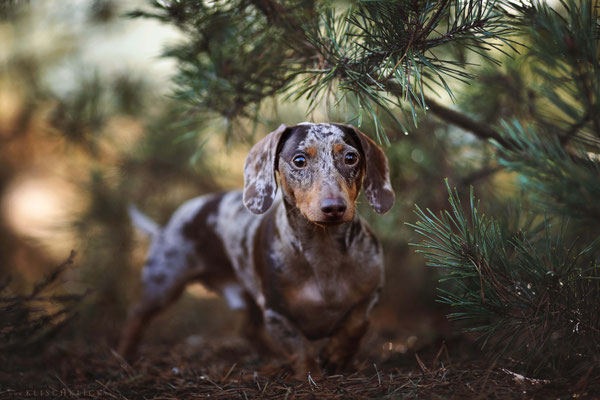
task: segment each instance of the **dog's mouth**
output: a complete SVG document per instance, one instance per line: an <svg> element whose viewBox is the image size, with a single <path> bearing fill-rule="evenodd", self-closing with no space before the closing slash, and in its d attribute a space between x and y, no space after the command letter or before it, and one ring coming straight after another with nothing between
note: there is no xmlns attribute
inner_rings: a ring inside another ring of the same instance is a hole
<svg viewBox="0 0 600 400"><path fill-rule="evenodd" d="M340 219L338 220L334 220L316 221L311 221L315 224L318 225L329 226L333 226L338 225L347 222L341 219Z"/></svg>
<svg viewBox="0 0 600 400"><path fill-rule="evenodd" d="M349 221L341 216L340 217L332 218L326 218L318 220L311 220L309 219L310 222L318 226L327 227L340 225L345 223Z"/></svg>

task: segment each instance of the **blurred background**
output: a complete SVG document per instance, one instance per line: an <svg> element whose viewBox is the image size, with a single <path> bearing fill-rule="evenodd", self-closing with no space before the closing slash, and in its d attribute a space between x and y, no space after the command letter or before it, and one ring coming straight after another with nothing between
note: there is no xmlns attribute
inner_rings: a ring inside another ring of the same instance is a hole
<svg viewBox="0 0 600 400"><path fill-rule="evenodd" d="M73 306L76 315L61 333L66 346L115 346L124 318L140 292L140 270L148 245L147 239L132 228L125 210L132 202L162 225L184 200L210 192L242 187L242 165L250 145L281 123L292 124L304 121L347 121L345 112L320 105L308 116L306 101L263 103L262 119L234 125L225 118L187 119L181 103L173 98L176 61L162 55L166 47L185 39L180 29L155 19L127 18L123 15L148 4L143 1L82 0L3 1L0 11L0 270L0 279L9 280L9 293L27 295L75 250L75 260L49 289L54 297L88 293ZM408 130L383 118L391 145L383 145L389 160L397 201L389 215L378 216L361 200L361 215L367 218L383 242L386 256L386 287L376 312L370 342L393 357L461 335L446 323L447 306L436 302L437 273L408 244L419 240L405 222L415 222L414 205L437 211L448 207L444 177L463 194L474 184L482 201L492 199L490 206L517 192L512 174L499 170L490 145L429 115L422 115L416 128L410 117L400 116ZM146 343L178 343L233 333L240 317L227 309L224 301L198 285L190 285L181 299L149 327ZM501 68L479 57L481 83L495 86L498 94L491 100L480 87L449 80L461 100L461 107L490 125L505 117L528 115L531 92L522 80L523 66L519 58L508 60ZM377 136L372 121L365 121L361 129L373 137ZM42 305L51 311L56 303L49 301ZM53 316L57 323L71 314ZM462 49L447 49L455 57ZM451 104L448 96L437 101Z"/></svg>

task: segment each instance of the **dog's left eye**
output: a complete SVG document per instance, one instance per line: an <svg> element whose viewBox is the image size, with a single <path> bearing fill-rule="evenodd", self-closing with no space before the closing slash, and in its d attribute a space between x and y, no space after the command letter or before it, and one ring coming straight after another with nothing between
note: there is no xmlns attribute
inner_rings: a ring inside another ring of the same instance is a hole
<svg viewBox="0 0 600 400"><path fill-rule="evenodd" d="M355 165L358 160L358 156L357 154L353 152L350 152L346 154L344 158L344 161L346 165Z"/></svg>
<svg viewBox="0 0 600 400"><path fill-rule="evenodd" d="M292 161L296 167L301 168L305 167L307 163L306 157L302 155L298 155L294 157Z"/></svg>

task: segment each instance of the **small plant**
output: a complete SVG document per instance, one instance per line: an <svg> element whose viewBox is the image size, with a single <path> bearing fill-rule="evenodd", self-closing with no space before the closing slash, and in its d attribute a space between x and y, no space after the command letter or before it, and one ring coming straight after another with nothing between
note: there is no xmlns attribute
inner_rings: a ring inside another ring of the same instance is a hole
<svg viewBox="0 0 600 400"><path fill-rule="evenodd" d="M0 358L21 357L38 353L46 347L66 325L70 323L77 315L76 308L87 294L53 294L52 291L61 284L60 279L68 268L73 264L75 253L71 252L69 258L64 262L51 270L49 274L35 285L29 294L24 295L16 294L11 290L10 279L0 283Z"/></svg>

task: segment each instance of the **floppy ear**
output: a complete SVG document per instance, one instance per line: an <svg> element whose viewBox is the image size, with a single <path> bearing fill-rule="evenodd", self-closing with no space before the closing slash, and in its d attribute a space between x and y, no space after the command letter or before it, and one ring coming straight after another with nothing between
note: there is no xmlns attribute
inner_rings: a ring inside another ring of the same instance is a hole
<svg viewBox="0 0 600 400"><path fill-rule="evenodd" d="M261 214L267 211L273 203L277 189L277 185L275 177L275 167L277 148L282 135L288 127L284 123L273 132L269 134L253 146L246 159L244 167L244 181L243 200L244 204L248 210L255 214Z"/></svg>
<svg viewBox="0 0 600 400"><path fill-rule="evenodd" d="M391 185L389 171L388 161L386 156L382 149L370 138L356 128L350 125L342 125L353 130L361 145L365 157L366 173L364 181L364 188L365 194L370 204L375 211L380 214L386 213L393 205L395 200L395 195Z"/></svg>

